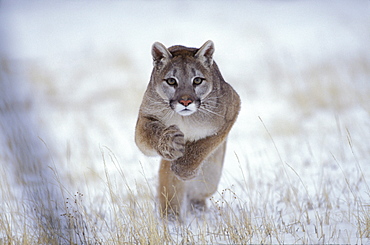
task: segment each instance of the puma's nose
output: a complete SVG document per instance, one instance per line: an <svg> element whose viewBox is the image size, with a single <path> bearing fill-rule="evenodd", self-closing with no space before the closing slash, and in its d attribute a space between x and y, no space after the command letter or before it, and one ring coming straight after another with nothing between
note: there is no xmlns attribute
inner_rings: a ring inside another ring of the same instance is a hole
<svg viewBox="0 0 370 245"><path fill-rule="evenodd" d="M179 103L180 103L185 106L187 106L193 102L193 101L186 96L182 97L179 101Z"/></svg>

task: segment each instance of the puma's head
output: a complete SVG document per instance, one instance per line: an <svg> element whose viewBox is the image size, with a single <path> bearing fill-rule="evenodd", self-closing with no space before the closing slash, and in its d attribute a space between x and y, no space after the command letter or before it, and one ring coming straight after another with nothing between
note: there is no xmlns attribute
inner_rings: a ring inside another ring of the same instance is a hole
<svg viewBox="0 0 370 245"><path fill-rule="evenodd" d="M208 41L199 49L193 48L189 48L181 46L173 46L168 49L162 44L158 42L154 43L152 47L152 54L154 62L154 67L151 81L155 87L155 90L163 100L167 101L171 109L182 116L188 116L196 112L202 104L202 102L212 91L214 86L212 76L214 45L212 41Z"/></svg>

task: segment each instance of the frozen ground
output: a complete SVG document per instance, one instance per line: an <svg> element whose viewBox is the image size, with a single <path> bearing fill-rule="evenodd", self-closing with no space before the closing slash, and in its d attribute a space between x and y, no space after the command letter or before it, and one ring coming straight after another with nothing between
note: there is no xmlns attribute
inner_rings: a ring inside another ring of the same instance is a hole
<svg viewBox="0 0 370 245"><path fill-rule="evenodd" d="M178 243L182 242L207 243L370 243L370 45L370 1L237 1L233 2L161 1L99 1L0 1L0 10L0 244L25 242L30 244L51 243ZM138 150L133 141L137 111L151 72L150 47L155 40L168 46L179 44L198 47L209 39L213 40L216 46L215 58L225 79L238 91L242 99L242 110L229 138L224 171L218 192L209 201L210 210L203 215L190 215L184 224L163 225L155 216L156 177L160 159L144 157Z"/></svg>

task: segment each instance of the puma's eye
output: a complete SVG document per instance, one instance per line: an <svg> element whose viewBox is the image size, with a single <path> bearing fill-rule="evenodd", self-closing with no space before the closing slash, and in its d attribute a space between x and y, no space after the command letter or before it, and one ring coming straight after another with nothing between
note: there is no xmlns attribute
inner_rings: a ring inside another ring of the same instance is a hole
<svg viewBox="0 0 370 245"><path fill-rule="evenodd" d="M172 86L176 85L177 84L176 79L172 78L167 78L169 79L166 79L167 84L168 84Z"/></svg>
<svg viewBox="0 0 370 245"><path fill-rule="evenodd" d="M198 77L197 77L193 79L193 83L196 85L200 85L203 81L205 79Z"/></svg>

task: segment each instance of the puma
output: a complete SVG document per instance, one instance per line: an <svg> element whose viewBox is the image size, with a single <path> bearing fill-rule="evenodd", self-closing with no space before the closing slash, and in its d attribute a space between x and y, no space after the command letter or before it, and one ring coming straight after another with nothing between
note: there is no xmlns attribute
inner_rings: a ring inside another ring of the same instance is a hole
<svg viewBox="0 0 370 245"><path fill-rule="evenodd" d="M200 49L181 46L173 46L167 49L162 43L155 42L152 47L152 54L154 65L149 83L144 95L140 109L136 126L135 141L139 149L148 156L158 155L162 157L160 165L159 176L158 196L162 215L166 217L170 215L181 216L188 208L202 210L206 209L206 199L216 191L221 175L225 153L227 136L237 118L240 108L240 98L233 88L225 82L213 58L214 46L213 41L207 41Z"/></svg>

